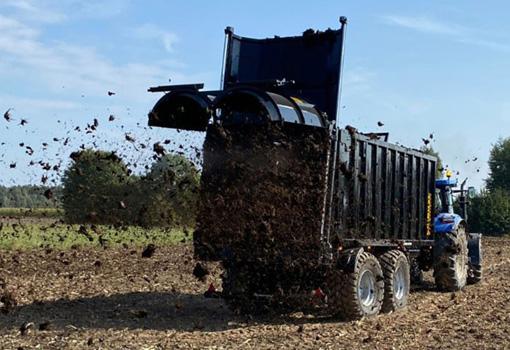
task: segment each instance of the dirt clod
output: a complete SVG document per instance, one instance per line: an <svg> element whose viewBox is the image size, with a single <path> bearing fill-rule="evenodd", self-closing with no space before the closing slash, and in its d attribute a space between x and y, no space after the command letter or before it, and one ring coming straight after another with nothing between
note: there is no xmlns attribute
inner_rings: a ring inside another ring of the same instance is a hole
<svg viewBox="0 0 510 350"><path fill-rule="evenodd" d="M151 243L152 244L148 244L144 250L142 252L141 256L144 258L151 258L154 254L156 250L156 249L155 245Z"/></svg>
<svg viewBox="0 0 510 350"><path fill-rule="evenodd" d="M5 291L0 297L0 312L6 314L10 312L12 310L17 306L17 301L13 293L9 291Z"/></svg>
<svg viewBox="0 0 510 350"><path fill-rule="evenodd" d="M33 328L34 327L34 323L32 322L24 322L20 327L19 329L20 333L22 336L28 334L29 330Z"/></svg>
<svg viewBox="0 0 510 350"><path fill-rule="evenodd" d="M201 281L205 281L205 277L209 274L209 271L199 262L197 262L192 272L195 277Z"/></svg>

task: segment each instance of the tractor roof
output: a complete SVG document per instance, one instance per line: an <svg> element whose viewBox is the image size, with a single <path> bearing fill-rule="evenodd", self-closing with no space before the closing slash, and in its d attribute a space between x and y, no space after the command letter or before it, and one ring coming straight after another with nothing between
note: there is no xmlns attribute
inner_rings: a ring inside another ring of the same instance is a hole
<svg viewBox="0 0 510 350"><path fill-rule="evenodd" d="M436 184L436 188L451 187L456 187L458 182L457 179L446 178L444 179L437 179L435 183Z"/></svg>

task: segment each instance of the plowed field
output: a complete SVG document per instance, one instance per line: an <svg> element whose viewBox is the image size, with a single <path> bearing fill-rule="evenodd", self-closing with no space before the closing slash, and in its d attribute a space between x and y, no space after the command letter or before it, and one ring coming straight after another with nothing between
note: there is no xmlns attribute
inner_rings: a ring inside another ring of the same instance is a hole
<svg viewBox="0 0 510 350"><path fill-rule="evenodd" d="M220 268L214 265L206 283L196 280L191 274L194 264L190 244L178 244L174 246L158 247L152 257L143 259L140 248L83 248L60 251L53 250L3 251L0 256L0 292L4 302L3 312L0 316L0 348L91 349L250 348L368 348L372 349L411 348L442 348L461 349L510 348L510 239L484 238L486 275L482 284L469 286L457 294L435 292L430 273L424 286L414 288L408 310L355 322L340 322L331 318L314 316L301 313L277 314L254 318L234 315L220 299L205 299L203 293L211 282L220 287Z"/></svg>

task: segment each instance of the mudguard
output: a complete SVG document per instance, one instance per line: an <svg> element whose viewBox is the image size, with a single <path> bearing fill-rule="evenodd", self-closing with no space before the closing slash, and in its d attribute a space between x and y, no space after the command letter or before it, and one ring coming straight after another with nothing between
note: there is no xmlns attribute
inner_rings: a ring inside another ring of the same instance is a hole
<svg viewBox="0 0 510 350"><path fill-rule="evenodd" d="M468 237L468 247L469 263L473 265L481 265L482 263L483 256L482 252L481 241L482 234L478 233L470 233Z"/></svg>
<svg viewBox="0 0 510 350"><path fill-rule="evenodd" d="M455 231L463 220L458 214L441 213L435 217L434 222L434 233L446 233Z"/></svg>
<svg viewBox="0 0 510 350"><path fill-rule="evenodd" d="M359 255L364 252L364 249L361 247L358 248L348 249L339 253L336 264L338 268L347 273L351 273L354 272Z"/></svg>

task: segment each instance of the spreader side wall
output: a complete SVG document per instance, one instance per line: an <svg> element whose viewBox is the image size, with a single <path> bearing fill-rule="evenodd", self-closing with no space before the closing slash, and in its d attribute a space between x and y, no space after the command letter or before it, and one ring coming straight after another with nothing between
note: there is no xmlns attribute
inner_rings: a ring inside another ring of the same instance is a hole
<svg viewBox="0 0 510 350"><path fill-rule="evenodd" d="M363 135L351 130L340 130L338 139L339 161L337 183L335 190L337 194L334 205L333 240L346 239L405 240L423 240L432 239L435 181L437 159L418 151L402 147L382 141L373 136Z"/></svg>

